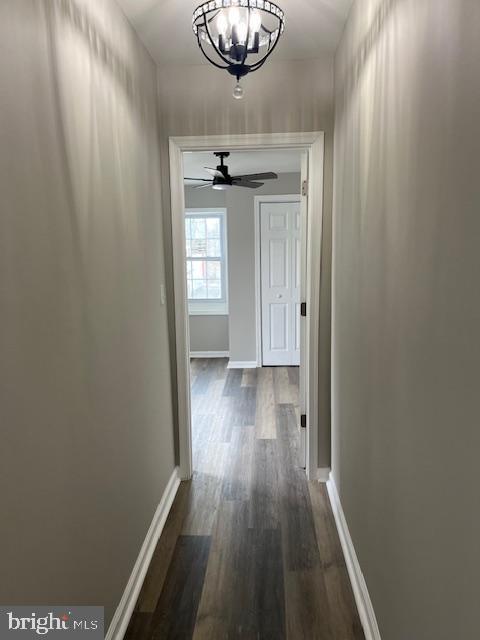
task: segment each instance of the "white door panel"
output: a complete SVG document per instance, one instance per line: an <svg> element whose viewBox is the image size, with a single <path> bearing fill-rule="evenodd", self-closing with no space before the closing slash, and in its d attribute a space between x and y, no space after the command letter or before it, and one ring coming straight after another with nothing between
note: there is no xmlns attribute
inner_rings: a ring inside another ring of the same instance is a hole
<svg viewBox="0 0 480 640"><path fill-rule="evenodd" d="M298 366L300 362L300 295L302 268L301 253L300 197L298 202L263 202L260 207L261 251L260 261L261 267L262 329L262 353L264 366L280 365L287 366Z"/></svg>
<svg viewBox="0 0 480 640"><path fill-rule="evenodd" d="M270 350L273 352L285 352L288 348L288 306L284 304L278 304L274 303L270 305Z"/></svg>
<svg viewBox="0 0 480 640"><path fill-rule="evenodd" d="M269 245L270 258L269 273L269 283L271 289L284 289L288 287L288 276L289 266L288 245L286 239L278 239L276 240L270 240Z"/></svg>

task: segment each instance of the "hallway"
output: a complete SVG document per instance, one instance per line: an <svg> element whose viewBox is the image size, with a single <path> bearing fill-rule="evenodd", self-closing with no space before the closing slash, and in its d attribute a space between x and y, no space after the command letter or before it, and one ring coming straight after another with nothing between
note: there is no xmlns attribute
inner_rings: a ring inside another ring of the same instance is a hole
<svg viewBox="0 0 480 640"><path fill-rule="evenodd" d="M0 423L3 427L0 454L0 638L16 640L16 618L59 620L71 609L70 625L88 620L101 640L479 640L480 510L478 506L479 466L480 274L480 0L1 0L0 5ZM307 338L308 369L299 402L307 418L307 475L300 467L298 370L284 366L256 368L258 364L295 365L300 338ZM193 433L188 432L191 359Z"/></svg>
<svg viewBox="0 0 480 640"><path fill-rule="evenodd" d="M192 395L194 476L192 482L182 483L154 555L126 636L129 640L170 639L260 639L351 640L364 638L352 593L325 485L307 482L304 471L298 467L298 368L279 367L244 370L227 370L227 360L199 360L192 360Z"/></svg>

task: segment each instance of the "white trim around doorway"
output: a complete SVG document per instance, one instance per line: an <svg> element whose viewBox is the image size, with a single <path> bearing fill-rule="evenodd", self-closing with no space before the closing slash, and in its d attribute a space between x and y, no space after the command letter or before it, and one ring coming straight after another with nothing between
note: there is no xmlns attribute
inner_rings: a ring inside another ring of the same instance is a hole
<svg viewBox="0 0 480 640"><path fill-rule="evenodd" d="M324 137L324 132L197 136L193 137L170 137L169 142L171 204L174 284L178 409L179 455L180 475L182 479L190 479L193 471L192 461L190 386L190 367L188 309L186 292L185 227L184 218L185 208L182 153L198 151L281 149L296 149L306 151L308 155L309 177L308 181L307 256L306 300L307 304L306 335L307 344L306 381L307 401L306 474L311 481L317 478L318 445L318 373L320 294L320 277L323 207Z"/></svg>

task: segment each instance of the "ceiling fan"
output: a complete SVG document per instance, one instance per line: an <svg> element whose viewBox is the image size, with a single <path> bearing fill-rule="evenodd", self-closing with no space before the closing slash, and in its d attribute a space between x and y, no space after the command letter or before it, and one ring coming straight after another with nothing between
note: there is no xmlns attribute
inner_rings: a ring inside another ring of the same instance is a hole
<svg viewBox="0 0 480 640"><path fill-rule="evenodd" d="M205 170L213 177L209 179L203 178L186 178L184 179L206 183L194 186L194 188L198 189L210 187L216 190L225 190L234 186L250 188L255 189L261 187L264 183L259 181L274 179L278 179L278 174L271 172L249 174L234 176L230 176L228 170L228 166L224 164L224 158L229 157L230 152L215 152L214 155L220 158L220 163L216 169L205 167Z"/></svg>

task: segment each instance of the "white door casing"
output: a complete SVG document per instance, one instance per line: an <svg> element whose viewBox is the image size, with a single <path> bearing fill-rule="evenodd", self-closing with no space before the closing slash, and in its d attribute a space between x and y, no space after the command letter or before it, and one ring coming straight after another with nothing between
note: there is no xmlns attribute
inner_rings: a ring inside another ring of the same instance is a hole
<svg viewBox="0 0 480 640"><path fill-rule="evenodd" d="M260 246L262 334L262 362L264 366L300 366L300 304L301 282L301 221L300 198L295 202L260 202Z"/></svg>
<svg viewBox="0 0 480 640"><path fill-rule="evenodd" d="M192 475L189 339L185 249L183 152L222 150L301 149L307 153L309 179L308 186L306 236L306 262L307 266L306 287L307 317L303 319L305 326L305 347L306 361L305 389L308 420L306 430L306 473L310 480L318 479L318 377L318 354L320 301L319 297L322 236L323 198L324 132L310 132L173 137L169 137L169 156L173 258L174 286L168 302L173 314L175 323L176 381L176 394L178 401L179 464L181 479L188 480ZM257 337L257 364L260 360L259 341ZM260 286L257 282L256 289L258 303ZM256 334L260 334L259 326Z"/></svg>
<svg viewBox="0 0 480 640"><path fill-rule="evenodd" d="M307 350L307 314L300 317L300 361L301 363L299 371L299 407L301 416L305 414L305 422L303 428L300 424L300 458L302 466L307 467L307 423L309 419L308 410L308 395L307 393L309 372ZM307 298L307 249L308 245L307 241L308 215L308 175L309 165L307 152L303 152L301 159L301 173L302 195L300 203L301 229L301 285L300 298L302 302L306 302Z"/></svg>

